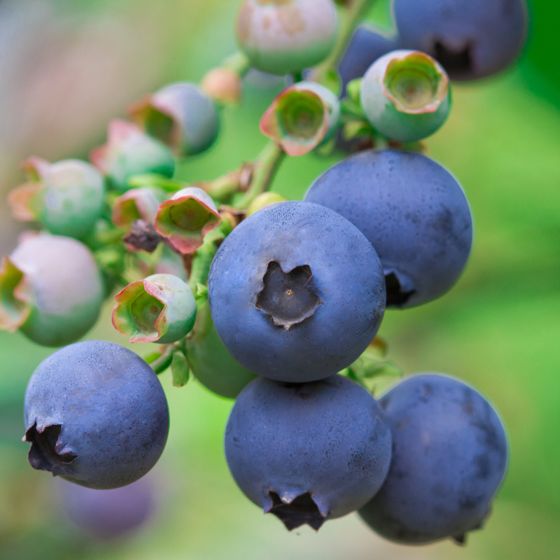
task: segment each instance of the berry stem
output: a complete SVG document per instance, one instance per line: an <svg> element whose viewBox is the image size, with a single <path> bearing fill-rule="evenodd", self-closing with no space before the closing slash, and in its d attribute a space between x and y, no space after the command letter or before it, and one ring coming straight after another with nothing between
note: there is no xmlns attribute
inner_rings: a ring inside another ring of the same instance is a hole
<svg viewBox="0 0 560 560"><path fill-rule="evenodd" d="M247 74L251 67L249 60L244 53L238 51L225 59L222 65L223 68L227 68L235 73L241 78L242 78Z"/></svg>
<svg viewBox="0 0 560 560"><path fill-rule="evenodd" d="M150 365L156 374L158 375L166 371L171 364L174 353L176 349L175 345L171 344L165 347L160 356L150 363Z"/></svg>
<svg viewBox="0 0 560 560"><path fill-rule="evenodd" d="M197 294L197 288L200 284L205 285L207 284L210 267L214 256L220 243L232 231L233 226L229 220L223 219L219 226L212 230L205 236L203 244L198 248L192 261L192 265L189 277L189 283L193 293Z"/></svg>
<svg viewBox="0 0 560 560"><path fill-rule="evenodd" d="M235 208L242 209L246 209L253 200L260 194L269 189L280 166L285 156L285 153L280 146L273 142L269 142L264 148L254 163L254 174L249 188L243 196L236 201Z"/></svg>
<svg viewBox="0 0 560 560"><path fill-rule="evenodd" d="M335 46L328 57L318 66L311 72L311 77L314 81L321 82L325 81L332 72L336 70L352 36L357 25L363 17L373 6L375 0L348 0L345 4L340 31Z"/></svg>

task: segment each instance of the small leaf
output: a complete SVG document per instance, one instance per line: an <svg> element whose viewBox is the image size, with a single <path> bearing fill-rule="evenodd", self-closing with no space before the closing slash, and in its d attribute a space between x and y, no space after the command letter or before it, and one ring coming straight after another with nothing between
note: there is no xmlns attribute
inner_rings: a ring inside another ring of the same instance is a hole
<svg viewBox="0 0 560 560"><path fill-rule="evenodd" d="M182 387L188 383L190 376L190 371L189 367L188 362L184 354L180 351L176 351L173 355L171 363L172 380L173 386L178 387Z"/></svg>

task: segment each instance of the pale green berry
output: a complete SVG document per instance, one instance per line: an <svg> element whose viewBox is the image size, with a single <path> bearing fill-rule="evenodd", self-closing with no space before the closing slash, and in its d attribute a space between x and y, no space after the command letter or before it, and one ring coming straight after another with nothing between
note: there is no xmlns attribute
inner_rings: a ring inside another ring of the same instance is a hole
<svg viewBox="0 0 560 560"><path fill-rule="evenodd" d="M207 149L216 141L220 128L219 115L214 100L195 84L183 82L169 85L159 90L142 101L133 106L130 111L134 120L149 134L160 140L172 148L175 153L186 156L201 153Z"/></svg>
<svg viewBox="0 0 560 560"><path fill-rule="evenodd" d="M297 72L316 65L326 58L334 47L337 38L338 22L337 10L332 0L245 0L241 6L237 22L237 37L239 45L249 59L254 68L274 74L285 74Z"/></svg>
<svg viewBox="0 0 560 560"><path fill-rule="evenodd" d="M105 189L103 177L96 168L85 162L77 160L64 160L51 164L37 158L30 158L25 164L31 181L11 191L9 199L14 215L22 221L37 221L50 233L78 238L83 238L93 229L103 210Z"/></svg>
<svg viewBox="0 0 560 560"><path fill-rule="evenodd" d="M175 250L182 254L192 254L202 243L205 234L216 227L220 222L220 215L212 198L202 189L195 187L188 187L179 191L168 200L164 201L160 206L155 219L155 228L158 234L167 240Z"/></svg>
<svg viewBox="0 0 560 560"><path fill-rule="evenodd" d="M180 340L192 329L196 316L196 305L193 294L188 284L179 278L169 274L156 274L131 283L115 296L116 303L113 310L112 318L114 327L122 334L129 336L130 342L147 342L170 343Z"/></svg>
<svg viewBox="0 0 560 560"><path fill-rule="evenodd" d="M281 146L288 155L295 156L304 155L328 141L333 135L340 119L340 107L338 98L331 90L317 83L304 81L293 85L287 88L278 95L262 117L260 127L262 132Z"/></svg>
<svg viewBox="0 0 560 560"><path fill-rule="evenodd" d="M397 50L384 55L372 64L361 82L361 104L370 123L383 135L392 140L403 142L410 142L420 140L432 134L441 127L447 118L451 105L451 98L448 76L439 63L428 55L418 51Z"/></svg>
<svg viewBox="0 0 560 560"><path fill-rule="evenodd" d="M30 234L11 255L3 260L0 270L0 328L11 331L19 330L34 342L47 346L58 346L71 343L81 338L96 322L104 297L104 288L100 272L92 255L86 246L74 239L46 234Z"/></svg>
<svg viewBox="0 0 560 560"><path fill-rule="evenodd" d="M136 175L154 174L166 177L172 177L175 167L175 161L173 155L167 146L148 135L135 125L126 121L116 120L110 123L107 144L93 151L91 155L91 159L95 166L105 174L114 188L121 191L129 190L129 179Z"/></svg>

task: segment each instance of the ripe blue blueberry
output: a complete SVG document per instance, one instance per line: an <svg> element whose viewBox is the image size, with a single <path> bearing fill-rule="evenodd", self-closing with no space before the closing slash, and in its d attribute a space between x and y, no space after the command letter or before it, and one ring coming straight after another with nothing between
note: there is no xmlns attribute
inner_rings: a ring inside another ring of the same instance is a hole
<svg viewBox="0 0 560 560"><path fill-rule="evenodd" d="M385 295L382 269L375 250L363 235L347 220L326 207L303 202L285 202L268 207L244 220L223 242L213 262L209 279L209 291L212 316L219 336L235 358L250 370L271 379L295 383L313 381L332 375L353 362L367 346L377 331L384 311Z"/></svg>
<svg viewBox="0 0 560 560"><path fill-rule="evenodd" d="M397 48L397 42L395 38L385 36L365 25L361 25L356 30L339 64L338 70L343 83L343 94L348 83L355 79L361 78L372 64L379 58L389 52Z"/></svg>
<svg viewBox="0 0 560 560"><path fill-rule="evenodd" d="M148 476L124 487L108 490L98 490L72 484L61 479L58 485L62 508L70 521L86 535L97 541L108 541L129 536L140 529L153 517L157 504L157 487L152 477Z"/></svg>
<svg viewBox="0 0 560 560"><path fill-rule="evenodd" d="M33 468L47 471L75 483L92 488L103 489L115 488L129 484L146 474L158 460L165 446L169 424L167 402L162 388L153 370L139 357L129 350L115 344L101 341L88 341L74 344L59 350L41 363L30 379L25 396L25 441L30 442L29 462Z"/></svg>
<svg viewBox="0 0 560 560"><path fill-rule="evenodd" d="M225 440L226 455L229 467L236 482L249 499L263 508L265 512L274 514L291 530L307 523L315 529L319 529L325 520L343 516L363 506L378 491L388 472L391 455L391 433L383 419L378 404L367 391L345 378L334 376L319 382L304 384L277 383L262 378L254 381L239 395L228 422Z"/></svg>
<svg viewBox="0 0 560 560"><path fill-rule="evenodd" d="M518 55L525 41L527 29L527 17L526 2L522 0L394 0L393 9L399 36L399 43L401 48L422 50L437 59L444 67L453 80L471 80L495 74L509 66Z"/></svg>
<svg viewBox="0 0 560 560"><path fill-rule="evenodd" d="M388 476L380 491L360 512L367 524L384 537L403 544L421 544L452 537L459 542L464 542L467 532L480 528L490 511L491 503L505 473L508 453L506 437L501 421L492 406L473 388L454 378L435 374L420 374L403 381L385 395L380 402L393 436L393 456Z"/></svg>
<svg viewBox="0 0 560 560"><path fill-rule="evenodd" d="M379 152L363 152L335 165L316 180L306 195L306 201L322 204L334 210L352 222L364 233L378 253L384 268L387 292L387 305L394 307L411 307L436 299L452 287L462 272L469 255L472 241L472 222L469 206L463 190L451 174L434 161L420 154L388 150Z"/></svg>

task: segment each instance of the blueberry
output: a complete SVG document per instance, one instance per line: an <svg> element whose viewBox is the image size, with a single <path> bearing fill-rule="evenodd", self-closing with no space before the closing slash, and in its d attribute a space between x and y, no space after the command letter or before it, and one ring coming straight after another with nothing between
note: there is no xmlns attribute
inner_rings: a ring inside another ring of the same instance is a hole
<svg viewBox="0 0 560 560"><path fill-rule="evenodd" d="M149 342L167 344L181 340L191 331L194 325L197 311L194 296L190 287L183 279L171 274L155 274L130 283L115 296L115 304L112 315L113 327L122 334L129 336L129 342Z"/></svg>
<svg viewBox="0 0 560 560"><path fill-rule="evenodd" d="M334 166L317 179L306 195L306 201L322 204L343 215L363 232L378 252L384 269L387 292L387 305L394 307L412 307L437 298L449 290L459 277L469 256L472 240L472 223L469 205L462 189L452 175L436 162L420 154L388 150L379 152L366 152L353 156Z"/></svg>
<svg viewBox="0 0 560 560"><path fill-rule="evenodd" d="M240 75L232 69L225 67L219 67L211 70L205 75L201 83L201 89L211 98L223 104L235 104L240 102L242 94L242 81Z"/></svg>
<svg viewBox="0 0 560 560"><path fill-rule="evenodd" d="M198 308L196 321L193 329L186 339L186 346L189 365L193 375L202 385L214 393L226 398L235 398L248 383L254 379L255 375L237 361L225 347L217 333L211 317L208 302L202 302L198 299L197 304Z"/></svg>
<svg viewBox="0 0 560 560"><path fill-rule="evenodd" d="M120 191L125 191L129 189L129 180L136 175L151 174L157 174L167 177L171 177L175 169L175 161L172 153L163 143L143 132L137 125L121 120L114 120L109 125L107 143L91 152L91 159L94 164L108 179L111 186Z"/></svg>
<svg viewBox="0 0 560 560"><path fill-rule="evenodd" d="M12 191L9 199L15 216L24 221L38 221L50 233L78 238L84 238L93 228L103 212L105 187L103 178L97 169L88 163L77 160L64 160L51 164L37 158L30 158L25 165L30 181Z"/></svg>
<svg viewBox="0 0 560 560"><path fill-rule="evenodd" d="M302 202L285 202L263 209L242 222L222 244L212 264L209 280L209 292L212 315L218 334L234 357L250 370L271 379L289 382L308 382L328 377L353 362L367 346L377 331L384 311L385 295L381 265L370 243L352 224L335 212L318 205Z"/></svg>
<svg viewBox="0 0 560 560"><path fill-rule="evenodd" d="M334 134L339 121L340 113L340 105L337 96L329 89L317 83L308 81L302 81L289 86L278 95L263 116L260 123L261 132L270 138L284 150L288 155L295 156L305 155L317 147L326 143Z"/></svg>
<svg viewBox="0 0 560 560"><path fill-rule="evenodd" d="M105 294L102 277L91 252L80 242L70 238L45 234L29 234L11 255L3 260L0 269L0 328L12 331L19 330L34 342L47 346L58 346L78 340L96 323Z"/></svg>
<svg viewBox="0 0 560 560"><path fill-rule="evenodd" d="M381 399L380 403L393 434L393 456L388 476L380 491L359 513L367 524L382 536L402 544L421 544L452 537L461 543L465 540L466 533L481 527L490 510L492 500L505 474L508 453L506 437L501 421L493 408L475 389L456 379L439 374L420 374L401 382Z"/></svg>
<svg viewBox="0 0 560 560"><path fill-rule="evenodd" d="M263 508L266 513L273 513L291 530L307 523L318 530L325 520L343 516L363 506L379 489L388 472L391 454L391 434L381 415L380 407L367 391L345 378L334 376L319 382L304 384L289 384L272 382L261 378L252 382L239 396L229 418L225 440L226 455L229 467L236 482L249 499Z"/></svg>
<svg viewBox="0 0 560 560"><path fill-rule="evenodd" d="M286 74L300 71L315 65L327 57L334 46L337 35L338 21L337 12L332 0L273 0L265 2L258 0L245 0L240 9L237 24L237 38L240 47L247 56L252 66L257 69L274 74Z"/></svg>
<svg viewBox="0 0 560 560"><path fill-rule="evenodd" d="M452 79L459 80L472 80L495 74L507 68L517 57L525 41L527 29L527 15L526 2L522 0L394 0L393 9L399 36L399 43L402 48L422 50L437 59L445 68Z"/></svg>
<svg viewBox="0 0 560 560"><path fill-rule="evenodd" d="M197 85L186 82L167 85L131 108L131 113L135 121L139 124L150 134L168 145L179 155L192 155L200 153L206 150L214 143L218 136L220 127L219 115L214 101L201 89Z"/></svg>
<svg viewBox="0 0 560 560"><path fill-rule="evenodd" d="M369 121L377 131L389 139L404 142L418 141L429 136L441 127L447 118L451 104L451 98L448 76L438 62L428 55L419 51L397 50L389 53L376 60L367 71L361 83L361 104Z"/></svg>
<svg viewBox="0 0 560 560"><path fill-rule="evenodd" d="M80 485L100 489L116 488L131 483L146 474L158 460L165 446L169 424L168 408L163 390L153 370L134 353L118 345L101 341L88 341L71 345L56 352L40 364L30 379L25 396L25 441L30 442L29 462L33 468L47 471Z"/></svg>
<svg viewBox="0 0 560 560"><path fill-rule="evenodd" d="M338 70L342 81L344 94L347 84L351 81L362 77L371 65L379 58L389 52L397 49L397 42L395 38L385 36L365 25L360 25L356 30L339 64Z"/></svg>
<svg viewBox="0 0 560 560"><path fill-rule="evenodd" d="M60 480L58 487L62 507L68 519L86 535L97 541L107 541L129 536L143 527L152 517L155 512L157 504L157 489L153 479L149 477L145 477L129 485L120 488L108 490L99 490L83 487Z"/></svg>

